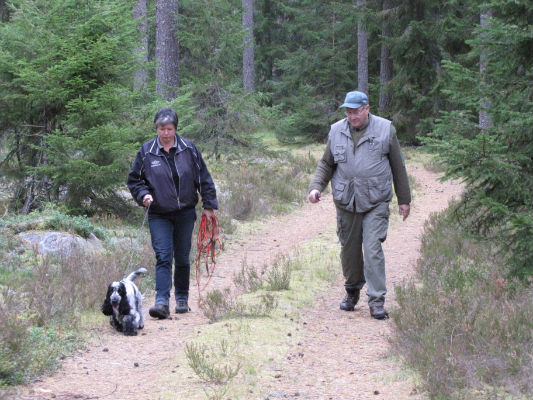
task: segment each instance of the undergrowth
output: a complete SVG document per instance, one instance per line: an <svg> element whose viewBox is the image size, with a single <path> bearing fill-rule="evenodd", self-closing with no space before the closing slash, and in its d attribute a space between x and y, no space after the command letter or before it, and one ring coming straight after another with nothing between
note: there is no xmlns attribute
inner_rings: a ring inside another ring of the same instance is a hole
<svg viewBox="0 0 533 400"><path fill-rule="evenodd" d="M146 226L139 228L144 215L138 207L132 208L128 222L109 215L96 215L90 218L71 214L65 209L49 204L43 208L26 215L11 215L5 212L0 221L0 387L26 382L57 367L61 358L75 347L83 343L78 334L81 330L80 322L86 313L98 313L108 282L120 279L132 270L142 266L147 268L155 263ZM224 234L229 236L240 222L271 214L287 212L305 200L306 186L317 162L310 153L296 156L282 152L253 151L224 161L208 160L209 168L217 185L220 209L217 213ZM85 238L102 241L101 251L72 253L67 257L56 255L42 256L33 249L24 246L16 234L26 231L51 231L68 232ZM270 315L277 306L277 298L266 289L251 303L229 298L224 292L208 294L210 304L206 312L213 321L231 316L257 317ZM289 276L279 275L261 283L275 290L282 290ZM137 283L144 294L153 288L153 279L146 277ZM193 245L192 260L196 257Z"/></svg>
<svg viewBox="0 0 533 400"><path fill-rule="evenodd" d="M83 217L70 218L56 210L52 212L38 213L23 217L4 220L0 229L0 241L3 245L0 252L0 387L23 383L57 368L61 359L75 348L84 344L80 332L80 320L85 313L98 312L105 295L107 285L112 281L120 279L137 267L151 265L153 261L153 253L147 242L142 248L133 249L136 244L132 238L122 238L118 241L110 240L105 251L71 251L68 255L52 254L42 256L34 249L24 247L13 235L13 231L23 230L37 216L39 223L53 230L59 225L50 225L49 221L61 221L63 227L73 222L72 229L86 227L88 232L98 232L98 228ZM138 282L142 292L152 285L150 279L144 278Z"/></svg>
<svg viewBox="0 0 533 400"><path fill-rule="evenodd" d="M393 342L395 351L405 359L408 364L420 374L424 387L432 399L490 399L531 398L533 393L533 290L531 286L506 278L506 265L498 256L498 244L480 240L464 232L458 224L451 219L449 213L435 215L426 223L417 275L396 289L397 307L392 316L397 329Z"/></svg>

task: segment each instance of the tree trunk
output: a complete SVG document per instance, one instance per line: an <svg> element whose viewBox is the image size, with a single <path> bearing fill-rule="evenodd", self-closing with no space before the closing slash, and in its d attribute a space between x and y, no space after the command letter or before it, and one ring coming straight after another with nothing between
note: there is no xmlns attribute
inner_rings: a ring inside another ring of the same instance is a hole
<svg viewBox="0 0 533 400"><path fill-rule="evenodd" d="M359 18L357 26L358 55L358 90L367 94L368 94L368 36L363 21L364 16L362 8L366 7L366 0L357 0L357 7L359 10Z"/></svg>
<svg viewBox="0 0 533 400"><path fill-rule="evenodd" d="M138 20L138 28L140 35L140 45L135 50L136 57L138 64L137 70L134 76L134 88L145 91L147 84L147 72L146 68L148 61L148 50L147 9L146 0L136 0L133 10L133 17Z"/></svg>
<svg viewBox="0 0 533 400"><path fill-rule="evenodd" d="M245 92L252 92L255 87L255 77L254 54L254 43L253 39L254 25L253 15L254 9L254 0L242 0L242 20L243 30L245 33L244 39L243 60L243 85Z"/></svg>
<svg viewBox="0 0 533 400"><path fill-rule="evenodd" d="M179 53L177 32L178 30L177 20L178 10L178 0L156 0L156 46L155 50L156 66L156 92L160 95L168 100L172 100L176 98L179 81Z"/></svg>
<svg viewBox="0 0 533 400"><path fill-rule="evenodd" d="M379 110L383 113L387 113L390 109L392 101L392 97L389 84L393 76L393 61L391 57L390 49L383 39L391 37L391 27L390 20L387 14L387 10L391 8L392 4L391 0L384 0L382 8L384 16L382 23L382 39L380 65L380 83L379 106Z"/></svg>
<svg viewBox="0 0 533 400"><path fill-rule="evenodd" d="M482 131L488 131L492 126L492 121L491 117L486 110L491 109L491 104L487 97L483 97L481 100L481 107L479 113L479 126ZM487 72L486 70L489 62L489 58L487 54L487 50L482 48L480 58L480 79L482 87L484 86L485 79ZM487 29L490 25L490 21L493 15L493 11L491 8L480 14L480 23L481 27ZM486 35L482 34L482 42L485 40L485 36ZM482 88L481 93L485 92Z"/></svg>
<svg viewBox="0 0 533 400"><path fill-rule="evenodd" d="M0 0L0 23L5 22L7 22L9 19L9 9L6 4L6 1L4 0Z"/></svg>

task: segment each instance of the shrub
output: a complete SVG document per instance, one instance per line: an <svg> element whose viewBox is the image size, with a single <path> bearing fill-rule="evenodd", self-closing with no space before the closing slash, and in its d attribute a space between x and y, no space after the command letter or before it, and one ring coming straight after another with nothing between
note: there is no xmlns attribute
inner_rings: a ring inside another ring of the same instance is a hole
<svg viewBox="0 0 533 400"><path fill-rule="evenodd" d="M527 397L533 395L533 363L530 356L533 351L533 293L529 287L505 278L503 261L494 255L497 251L491 243L478 240L461 230L448 213L432 217L426 225L417 275L396 289L398 308L391 313L397 329L392 346L422 378L422 384L432 398L473 399L499 398L503 390Z"/></svg>
<svg viewBox="0 0 533 400"><path fill-rule="evenodd" d="M136 251L125 241L107 252L83 254L72 252L68 257L56 256L41 257L33 252L28 252L20 256L11 256L3 258L1 266L2 279L0 287L0 386L22 383L57 368L61 357L80 344L72 330L76 328L82 314L90 310L99 312L100 305L103 301L109 282L120 279L139 265L146 265L154 256L148 243L140 251ZM137 282L142 293L152 282L145 277Z"/></svg>
<svg viewBox="0 0 533 400"><path fill-rule="evenodd" d="M244 318L265 317L271 314L277 307L277 300L271 293L262 294L257 297L259 301L244 302L242 299L237 299L228 287L227 288L222 291L218 289L208 292L202 306L203 313L208 318L210 322L215 322L227 318Z"/></svg>
<svg viewBox="0 0 533 400"><path fill-rule="evenodd" d="M288 257L284 256L279 256L274 262L273 267L267 270L266 279L267 285L267 289L273 291L288 290L290 289L291 271L291 266L293 261Z"/></svg>
<svg viewBox="0 0 533 400"><path fill-rule="evenodd" d="M245 293L254 292L262 288L264 281L264 269L260 272L252 265L247 264L246 260L243 260L241 264L241 269L234 277L233 281L237 287L241 288Z"/></svg>
<svg viewBox="0 0 533 400"><path fill-rule="evenodd" d="M273 156L263 154L250 160L241 160L230 163L218 175L225 177L220 182L221 187L220 194L221 211L238 220L252 219L262 215L275 214L285 212L291 207L304 201L308 183L316 165L316 161L310 154L303 156L295 156L280 154Z"/></svg>

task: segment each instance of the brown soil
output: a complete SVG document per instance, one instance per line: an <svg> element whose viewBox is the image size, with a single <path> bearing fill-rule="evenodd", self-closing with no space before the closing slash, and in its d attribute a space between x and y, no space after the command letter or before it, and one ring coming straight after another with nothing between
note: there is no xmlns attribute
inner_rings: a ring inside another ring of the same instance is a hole
<svg viewBox="0 0 533 400"><path fill-rule="evenodd" d="M341 312L337 306L344 294L341 279L329 288L320 294L312 308L302 311L303 321L299 328L299 340L292 345L275 374L261 378L261 388L268 398L337 399L424 399L424 395L418 391L410 375L403 370L401 364L389 355L389 339L393 325L392 320L378 321L370 318L363 290L362 299L354 312ZM38 381L28 387L21 388L14 398L21 399L123 399L140 400L157 399L164 389L158 386L160 376L175 373L176 366L171 365L176 353L184 351L185 346L208 321L196 307L195 290L191 290L193 312L177 317L174 313L171 320L159 321L148 318L145 328L139 336L126 338L109 327L92 329L92 342L85 350L65 360L62 369L54 375ZM243 257L252 265L263 265L281 253L288 253L335 223L335 211L329 194L317 205L307 204L292 214L275 219L252 234L247 243L226 243L226 251L219 257L216 276L211 286L229 287L234 272L240 269ZM439 183L438 176L419 167L410 167L409 172L417 182L417 193L412 204L410 217L403 222L396 218L391 220L388 237L384 246L387 262L388 308L394 308L394 287L413 273L418 255L424 222L430 214L444 209L451 198L459 195L461 187L451 182ZM145 299L145 308L153 304L153 299ZM390 212L398 212L395 205ZM187 398L176 393L177 398ZM250 400L258 396L250 394Z"/></svg>

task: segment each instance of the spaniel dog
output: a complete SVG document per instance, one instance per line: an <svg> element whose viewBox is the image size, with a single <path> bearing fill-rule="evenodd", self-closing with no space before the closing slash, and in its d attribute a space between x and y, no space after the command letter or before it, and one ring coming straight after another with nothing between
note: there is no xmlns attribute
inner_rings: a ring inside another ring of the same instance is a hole
<svg viewBox="0 0 533 400"><path fill-rule="evenodd" d="M144 268L140 268L130 274L124 280L112 282L108 287L107 294L104 302L101 307L103 314L110 316L110 324L118 331L123 333L128 336L133 336L137 335L137 330L144 328L144 318L142 306L142 295L133 281L137 276L145 274L148 271Z"/></svg>

